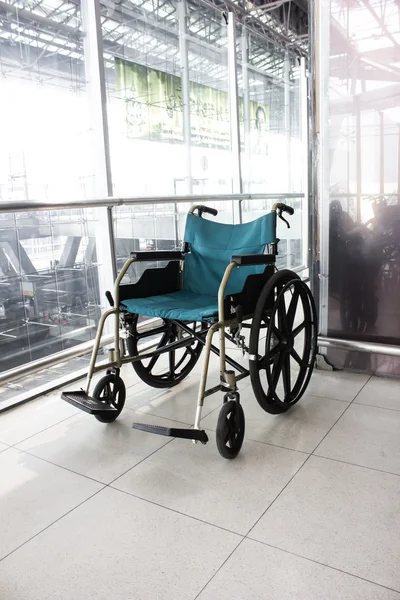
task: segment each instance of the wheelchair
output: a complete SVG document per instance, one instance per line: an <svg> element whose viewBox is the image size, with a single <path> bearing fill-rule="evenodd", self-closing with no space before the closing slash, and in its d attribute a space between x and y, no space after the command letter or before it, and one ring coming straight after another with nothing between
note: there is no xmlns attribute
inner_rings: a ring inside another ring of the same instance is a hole
<svg viewBox="0 0 400 600"><path fill-rule="evenodd" d="M62 392L62 399L92 415L102 423L110 423L116 419L124 407L126 391L120 372L122 364L131 363L139 378L153 388L170 388L180 383L195 368L204 346L204 355L193 428L184 429L134 423L132 428L161 435L208 443L208 434L201 427L202 408L206 398L217 391L224 394L216 429L217 450L224 458L231 459L237 456L244 440L245 418L237 383L249 376L256 400L267 413L277 415L286 411L300 400L307 387L314 367L317 339L317 315L313 297L307 285L292 271L286 269L278 271L275 266L279 240L276 236L277 216L290 226L281 213L294 214L294 209L282 203L276 203L270 212L252 222L235 225L214 222L211 218L203 218L204 214L217 216L217 210L201 205L192 206L187 217L182 251L133 251L116 279L113 294L106 292L111 307L101 317L91 358L85 390ZM105 322L112 314L115 318L114 346L107 364L95 365ZM146 269L136 283L121 284L129 266L138 261L163 262L166 266ZM206 386L211 352L219 356L220 382L208 390ZM227 355L226 340L236 345L248 358L248 368ZM155 318L156 328L139 332L138 322L143 315ZM93 373L106 368L106 374L88 395ZM151 347L141 351L139 344L156 336L158 341ZM213 344L213 336L219 333L219 346Z"/></svg>

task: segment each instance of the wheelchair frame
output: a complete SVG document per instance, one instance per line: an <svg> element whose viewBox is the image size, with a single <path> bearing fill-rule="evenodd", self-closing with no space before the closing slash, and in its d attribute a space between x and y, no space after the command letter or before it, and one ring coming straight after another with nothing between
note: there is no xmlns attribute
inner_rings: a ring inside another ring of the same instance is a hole
<svg viewBox="0 0 400 600"><path fill-rule="evenodd" d="M120 310L120 285L129 267L135 262L156 259L160 261L181 260L181 271L185 252L173 251L133 252L131 257L126 262L115 280L113 297L107 292L107 297L112 307L105 312L100 319L89 366L85 390L80 392L63 392L62 398L85 411L95 415L106 409L106 405L97 402L89 396L90 385L94 374L102 370L107 370L108 375L113 374L118 378L122 364L138 362L191 345L194 338L205 347L201 372L194 425L194 429L171 429L154 426L138 424L132 425L137 429L206 443L208 439L206 432L201 430L200 424L205 397L219 391L225 391L224 402L235 401L239 405L239 397L237 383L250 375L250 363L258 361L258 355L249 353L249 349L242 343L242 348L247 350L249 354L249 370L226 354L226 339L239 344L242 325L242 319L235 313L230 320L225 318L226 301L225 292L230 277L233 270L242 266L263 265L267 266L275 263L277 251L277 244L271 244L272 254L232 256L231 261L226 268L218 290L218 321L211 323L199 331L191 330L185 322L172 319L164 319L182 331L188 333L187 337L167 344L160 348L139 353L135 356L126 356L127 346L122 340L128 336L121 337L121 316L125 311ZM105 323L111 315L115 315L114 334L114 348L109 351L109 362L96 365L97 358ZM220 383L207 391L206 387L211 351L219 355L220 375ZM240 450L244 434L244 415L240 440L239 451L224 454L217 442L221 454L227 458L234 458ZM284 220L280 213L283 209L293 215L293 209L277 202L272 208ZM200 218L202 212L217 212L204 206L194 205L189 212L193 213L198 209ZM213 337L219 330L219 347L212 345ZM293 276L293 282L297 285L304 285L294 273L285 270ZM241 417L236 414L234 420L239 426ZM243 320L254 318L252 314L244 316ZM111 422L116 416L111 415L105 422ZM237 335L228 334L229 327ZM108 405L107 412L116 412ZM239 373L227 368L227 363ZM263 407L268 413L273 411ZM125 402L125 389L123 400Z"/></svg>

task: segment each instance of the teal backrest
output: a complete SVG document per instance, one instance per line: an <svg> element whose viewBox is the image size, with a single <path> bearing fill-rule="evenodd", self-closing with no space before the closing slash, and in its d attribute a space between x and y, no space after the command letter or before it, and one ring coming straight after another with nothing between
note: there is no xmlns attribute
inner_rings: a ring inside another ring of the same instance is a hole
<svg viewBox="0 0 400 600"><path fill-rule="evenodd" d="M184 241L190 244L190 253L185 256L184 266L183 289L202 294L217 295L220 284L226 268L234 254L263 254L266 244L276 243L276 212L270 212L254 221L244 224L234 225L215 222L192 214L188 214L185 232ZM250 267L241 267L233 270L226 291L227 295L241 292L247 276L251 274L261 273L265 270L265 265Z"/></svg>

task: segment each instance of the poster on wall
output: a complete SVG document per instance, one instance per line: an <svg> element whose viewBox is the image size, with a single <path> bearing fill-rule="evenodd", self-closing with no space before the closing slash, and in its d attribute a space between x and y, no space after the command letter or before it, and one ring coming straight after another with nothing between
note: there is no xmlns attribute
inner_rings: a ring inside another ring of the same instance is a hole
<svg viewBox="0 0 400 600"><path fill-rule="evenodd" d="M180 77L115 57L115 65L117 94L124 103L124 115L127 137L172 142L183 142L183 132L182 90ZM195 82L190 82L191 132L191 143L199 146L230 149L230 134L229 101L227 93ZM250 137L253 154L267 154L267 137L269 126L269 112L267 106L250 101ZM239 98L239 110L241 125L244 120L244 109L243 100Z"/></svg>

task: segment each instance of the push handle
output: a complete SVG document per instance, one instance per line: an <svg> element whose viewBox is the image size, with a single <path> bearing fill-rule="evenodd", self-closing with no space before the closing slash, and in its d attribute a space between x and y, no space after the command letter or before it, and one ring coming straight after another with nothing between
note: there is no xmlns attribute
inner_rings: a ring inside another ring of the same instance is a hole
<svg viewBox="0 0 400 600"><path fill-rule="evenodd" d="M198 211L198 215L201 217L203 213L207 213L212 215L213 216L217 216L218 214L218 210L204 205L196 205L191 208L189 212L193 214L196 210Z"/></svg>
<svg viewBox="0 0 400 600"><path fill-rule="evenodd" d="M111 307L114 307L114 300L110 291L106 291L105 294L108 301Z"/></svg>
<svg viewBox="0 0 400 600"><path fill-rule="evenodd" d="M287 205L283 203L275 203L272 209L278 212L286 212L290 215L293 215L294 213L294 208Z"/></svg>
<svg viewBox="0 0 400 600"><path fill-rule="evenodd" d="M294 213L294 208L291 207L283 203L275 203L272 208L272 211L276 211L277 214L280 219L285 222L288 228L290 228L290 225L288 221L282 216L282 212L286 212L291 215L295 214Z"/></svg>

